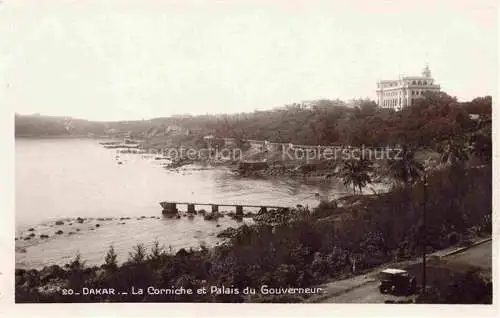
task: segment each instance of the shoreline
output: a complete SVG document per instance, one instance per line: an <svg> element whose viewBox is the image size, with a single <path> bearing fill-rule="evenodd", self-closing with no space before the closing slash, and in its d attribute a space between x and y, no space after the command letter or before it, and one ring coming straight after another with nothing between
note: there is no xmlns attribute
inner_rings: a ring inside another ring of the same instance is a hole
<svg viewBox="0 0 500 318"><path fill-rule="evenodd" d="M133 286L139 288L150 286L180 286L198 288L209 285L257 288L262 285L275 286L291 286L295 288L310 288L328 281L334 281L397 261L409 260L420 254L418 240L418 221L422 216L421 205L408 206L406 197L419 198L424 185L420 183L406 191L400 189L377 195L354 195L341 200L343 204L323 203L311 211L300 207L287 211L270 210L266 213L259 213L253 225L243 225L228 231L228 239L216 247L202 247L198 250L181 248L177 253L166 253L153 248L150 253L138 245L131 253L128 261L119 266L106 258L106 262L99 266L88 267L83 264L84 259L77 257L63 268L55 265L44 267L41 271L16 269L16 302L58 302L64 299L57 291L63 288L94 287L121 281L115 288L126 290ZM480 169L470 169L457 175L457 170L435 171L428 179L429 192L434 193L435 199L428 212L429 223L436 231L430 232L428 251L432 252L458 244L467 245L474 237L491 234L491 204L484 198L491 198L491 184L484 183L491 177L491 166ZM199 295L195 297L155 297L151 295L103 295L92 297L78 295L68 298L73 302L132 302L136 301L161 302L302 302L304 297L257 294L253 296L227 294L223 295ZM469 192L462 205L443 199L449 190ZM398 231L393 233L382 233L379 227L385 222L396 223ZM463 182L442 182L450 178L461 177ZM458 209L453 220L446 220L446 215ZM137 277L129 281L130 273L137 273ZM465 210L469 212L466 220L461 217ZM483 186L470 188L469 184L479 184ZM402 216L393 220L394 214Z"/></svg>
<svg viewBox="0 0 500 318"><path fill-rule="evenodd" d="M90 218L66 218L48 222L43 225L28 225L16 231L15 244L15 258L16 268L31 269L41 269L46 266L57 265L62 266L77 253L81 253L90 265L100 265L104 258L103 250L111 244L121 252L119 264L124 263L129 250L138 243L150 246L156 239L164 246L175 252L183 248L193 248L198 249L202 246L213 247L224 242L225 238L218 235L229 228L238 227L243 224L253 224L253 219L248 214L240 220L236 220L227 215L210 220L205 219L201 213L193 218L181 211L178 217L150 216ZM166 236L162 234L177 228L182 225L183 231L175 236ZM143 232L139 235L135 234L131 237L123 233L133 233ZM90 240L96 247L86 246Z"/></svg>

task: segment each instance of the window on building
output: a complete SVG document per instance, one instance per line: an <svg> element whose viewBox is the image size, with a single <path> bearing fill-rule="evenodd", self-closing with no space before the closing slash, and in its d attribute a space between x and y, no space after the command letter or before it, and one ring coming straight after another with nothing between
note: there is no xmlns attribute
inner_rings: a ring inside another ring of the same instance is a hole
<svg viewBox="0 0 500 318"><path fill-rule="evenodd" d="M416 81L414 79L412 82L412 85L416 85Z"/></svg>
<svg viewBox="0 0 500 318"><path fill-rule="evenodd" d="M427 85L427 81L424 81L423 84L426 85Z"/></svg>

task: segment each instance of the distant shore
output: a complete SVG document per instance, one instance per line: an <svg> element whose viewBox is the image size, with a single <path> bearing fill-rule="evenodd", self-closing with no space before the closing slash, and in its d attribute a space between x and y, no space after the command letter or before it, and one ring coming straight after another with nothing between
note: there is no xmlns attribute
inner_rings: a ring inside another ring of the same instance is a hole
<svg viewBox="0 0 500 318"><path fill-rule="evenodd" d="M85 134L81 134L83 135L15 135L15 139L82 139L101 140L112 139L112 138L105 136L96 136L90 137Z"/></svg>

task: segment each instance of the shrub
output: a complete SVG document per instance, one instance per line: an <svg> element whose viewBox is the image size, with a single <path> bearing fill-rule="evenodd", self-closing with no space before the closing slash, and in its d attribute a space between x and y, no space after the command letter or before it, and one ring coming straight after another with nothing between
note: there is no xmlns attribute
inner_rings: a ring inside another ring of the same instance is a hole
<svg viewBox="0 0 500 318"><path fill-rule="evenodd" d="M146 250L143 244L137 244L137 245L133 247L133 252L130 252L129 255L129 262L134 263L141 263L145 260L146 256Z"/></svg>
<svg viewBox="0 0 500 318"><path fill-rule="evenodd" d="M105 268L109 269L110 270L115 270L117 267L117 255L115 252L113 245L111 245L105 257Z"/></svg>

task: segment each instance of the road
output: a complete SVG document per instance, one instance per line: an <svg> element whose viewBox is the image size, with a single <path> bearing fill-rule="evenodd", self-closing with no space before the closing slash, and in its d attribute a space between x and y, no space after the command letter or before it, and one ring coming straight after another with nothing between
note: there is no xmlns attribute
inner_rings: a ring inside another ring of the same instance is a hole
<svg viewBox="0 0 500 318"><path fill-rule="evenodd" d="M403 301L410 298L406 297L398 297L380 293L378 289L379 283L376 277L379 271L375 271L366 275L354 277L348 280L327 284L325 287L332 296L324 298L318 302L327 303L384 303L386 300ZM456 262L463 263L481 268L491 276L492 258L492 242L489 241L470 248L462 252L444 257L447 262ZM343 287L346 292L341 292Z"/></svg>
<svg viewBox="0 0 500 318"><path fill-rule="evenodd" d="M490 241L477 246L476 246L465 251L454 255L447 256L446 259L450 261L455 261L468 264L474 266L476 266L486 271L491 271L492 267L492 241Z"/></svg>

